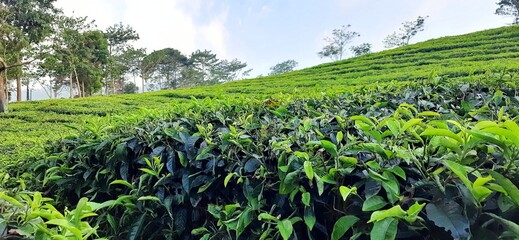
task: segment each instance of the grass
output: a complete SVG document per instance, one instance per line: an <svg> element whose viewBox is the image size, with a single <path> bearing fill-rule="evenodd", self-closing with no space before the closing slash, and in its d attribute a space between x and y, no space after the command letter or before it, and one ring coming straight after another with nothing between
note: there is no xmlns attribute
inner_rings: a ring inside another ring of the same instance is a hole
<svg viewBox="0 0 519 240"><path fill-rule="evenodd" d="M328 63L286 74L233 82L220 85L154 92L142 94L91 97L82 99L67 99L14 103L10 105L10 113L0 115L0 163L4 166L17 163L23 160L43 157L44 149L46 143L74 133L74 127L89 122L94 122L116 115L126 115L139 112L139 109L171 110L182 104L190 103L192 97L224 99L244 97L249 98L266 99L276 94L288 94L295 97L304 96L318 96L323 92L334 94L374 85L382 86L388 84L423 81L435 76L458 80L473 81L488 77L489 74L501 73L514 74L519 72L519 45L519 26L511 26L458 36L439 38L400 48L380 52L336 62Z"/></svg>

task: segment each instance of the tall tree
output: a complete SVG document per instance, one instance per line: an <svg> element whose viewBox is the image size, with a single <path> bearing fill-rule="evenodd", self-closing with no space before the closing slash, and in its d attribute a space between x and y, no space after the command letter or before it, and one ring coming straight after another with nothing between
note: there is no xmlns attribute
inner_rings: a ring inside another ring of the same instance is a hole
<svg viewBox="0 0 519 240"><path fill-rule="evenodd" d="M103 32L96 30L88 31L82 34L82 41L80 44L81 48L76 54L80 59L79 64L76 70L75 74L80 83L81 96L88 96L102 89L103 84L102 81L105 73L101 68L108 63L108 43L104 36Z"/></svg>
<svg viewBox="0 0 519 240"><path fill-rule="evenodd" d="M270 68L271 72L270 71L269 75L274 75L281 74L293 71L296 66L297 68L298 62L294 60L286 60L286 61L279 63L275 65Z"/></svg>
<svg viewBox="0 0 519 240"><path fill-rule="evenodd" d="M11 38L12 44L16 46L9 49L11 57L5 59L7 64L13 65L17 65L16 70L13 72L16 79L17 93L17 101L21 101L21 87L22 69L21 69L23 58L22 50L27 50L31 45L41 43L50 32L50 26L53 20L53 16L57 11L53 4L56 0L0 0L0 8L7 10L9 12L4 19L5 23L19 30L19 33L15 38Z"/></svg>
<svg viewBox="0 0 519 240"><path fill-rule="evenodd" d="M499 15L508 16L512 16L514 19L511 25L515 25L519 24L519 0L501 0L496 4L499 6L496 10L495 14Z"/></svg>
<svg viewBox="0 0 519 240"><path fill-rule="evenodd" d="M242 71L247 67L247 63L239 61L238 59L234 59L230 61L228 60L223 60L219 62L219 63L214 70L213 75L214 75L217 82L218 83L226 82L236 80L242 75L243 77ZM251 72L247 70L243 73Z"/></svg>
<svg viewBox="0 0 519 240"><path fill-rule="evenodd" d="M185 56L179 51L175 49L171 48L166 48L164 49L158 50L151 53L146 58L146 62L153 63L152 68L153 66L152 72L153 71L156 78L159 82L159 88L171 88L175 89L181 86L181 73L183 69L189 64L189 59ZM164 79L166 86L162 85Z"/></svg>
<svg viewBox="0 0 519 240"><path fill-rule="evenodd" d="M354 46L353 45L350 49L353 53L355 57L356 57L367 54L371 53L371 49L372 45L369 43L362 43L362 44Z"/></svg>
<svg viewBox="0 0 519 240"><path fill-rule="evenodd" d="M191 54L190 59L191 65L194 71L189 72L194 85L209 85L217 83L218 80L214 78L213 72L214 74L219 63L219 61L215 54L208 50L198 50Z"/></svg>
<svg viewBox="0 0 519 240"><path fill-rule="evenodd" d="M132 75L134 85L137 86L136 78L139 75L141 63L146 56L146 49L142 48L138 48L138 49L132 47L128 47L121 55L121 59L123 63L127 66L127 72Z"/></svg>
<svg viewBox="0 0 519 240"><path fill-rule="evenodd" d="M90 95L100 90L103 85L102 80L106 73L102 70L108 61L108 43L103 32L93 29L92 24L87 21L86 17L75 18L73 17L59 16L57 19L53 36L50 41L50 50L41 66L43 67L45 72L55 79L60 80L67 76L69 80L67 85L70 89L70 97L81 97ZM74 89L77 89L77 95L74 94Z"/></svg>
<svg viewBox="0 0 519 240"><path fill-rule="evenodd" d="M74 89L77 89L77 96L81 97L82 93L77 71L80 66L85 59L82 59L80 55L88 50L83 48L84 41L85 39L83 33L92 29L92 23L87 22L87 17L68 17L60 14L56 19L54 26L53 34L50 40L50 50L44 57L44 62L42 66L46 68L46 72L50 73L52 77L59 78L66 74L69 80L68 85L71 99L75 96Z"/></svg>
<svg viewBox="0 0 519 240"><path fill-rule="evenodd" d="M130 26L119 23L109 27L105 32L105 36L108 41L109 63L107 69L108 82L104 83L106 84L105 94L109 94L109 89L111 86L111 93L114 94L116 93L116 80L122 80L123 76L129 71L128 67L123 64L122 54L130 47L130 43L139 39L139 34Z"/></svg>
<svg viewBox="0 0 519 240"><path fill-rule="evenodd" d="M319 57L323 58L328 57L334 61L340 60L343 58L344 54L347 50L346 46L354 39L360 36L360 34L356 32L352 31L346 31L352 25L344 25L340 28L332 30L332 36L328 37L324 39L328 44L323 47L322 51L318 52Z"/></svg>
<svg viewBox="0 0 519 240"><path fill-rule="evenodd" d="M407 21L402 23L402 28L399 29L399 31L387 36L383 41L385 48L399 47L404 46L409 44L411 38L412 38L419 32L423 31L424 27L425 21L428 16L425 17L419 16L416 20L412 21Z"/></svg>

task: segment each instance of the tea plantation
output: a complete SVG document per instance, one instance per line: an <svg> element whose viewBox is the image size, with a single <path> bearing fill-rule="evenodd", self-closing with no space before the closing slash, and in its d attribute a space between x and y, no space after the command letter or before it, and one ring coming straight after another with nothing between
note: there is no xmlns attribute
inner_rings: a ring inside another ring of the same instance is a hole
<svg viewBox="0 0 519 240"><path fill-rule="evenodd" d="M0 195L0 238L75 239L360 239L517 239L519 235L519 94L519 43L519 27L506 27L454 37L447 37L284 74L205 87L131 95L122 95L69 100L54 100L12 104L10 113L0 116L0 157L4 170L0 178L4 191Z"/></svg>

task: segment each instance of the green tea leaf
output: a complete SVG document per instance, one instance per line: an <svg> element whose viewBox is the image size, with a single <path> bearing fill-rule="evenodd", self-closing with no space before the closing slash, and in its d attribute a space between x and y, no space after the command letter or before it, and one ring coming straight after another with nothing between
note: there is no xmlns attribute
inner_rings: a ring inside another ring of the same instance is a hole
<svg viewBox="0 0 519 240"><path fill-rule="evenodd" d="M140 197L136 200L141 201L155 201L160 202L160 199L154 196L144 196Z"/></svg>
<svg viewBox="0 0 519 240"><path fill-rule="evenodd" d="M404 132L408 129L418 124L419 124L424 120L422 119L411 119L405 123L404 124L400 130L403 133Z"/></svg>
<svg viewBox="0 0 519 240"><path fill-rule="evenodd" d="M277 225L280 233L282 237L284 240L288 240L292 234L293 232L293 227L291 221L287 219L280 221L278 221Z"/></svg>
<svg viewBox="0 0 519 240"><path fill-rule="evenodd" d="M407 211L406 221L410 223L414 223L416 220L418 216L418 215L426 204L424 203L420 204L417 202L416 202L412 205L411 205Z"/></svg>
<svg viewBox="0 0 519 240"><path fill-rule="evenodd" d="M331 142L326 140L321 140L321 144L322 146L328 153L334 157L336 157L338 156L337 151L337 146Z"/></svg>
<svg viewBox="0 0 519 240"><path fill-rule="evenodd" d="M183 167L187 167L187 163L188 164L186 159L186 155L185 153L181 151L177 151L178 157L179 157L179 161Z"/></svg>
<svg viewBox="0 0 519 240"><path fill-rule="evenodd" d="M419 135L424 136L442 136L451 138L455 140L460 144L463 144L463 140L461 137L447 129L442 129L428 128Z"/></svg>
<svg viewBox="0 0 519 240"><path fill-rule="evenodd" d="M444 165L452 171L465 185L471 192L472 190L472 182L468 179L467 172L465 166L464 166L460 164L449 160L445 160L444 163Z"/></svg>
<svg viewBox="0 0 519 240"><path fill-rule="evenodd" d="M305 206L304 213L304 221L310 231L312 230L316 222L316 217L315 215L313 206Z"/></svg>
<svg viewBox="0 0 519 240"><path fill-rule="evenodd" d="M0 192L0 199L2 199L6 201L19 208L23 209L24 207L24 205L14 198L11 197L7 195L3 192Z"/></svg>
<svg viewBox="0 0 519 240"><path fill-rule="evenodd" d="M507 178L500 174L496 172L491 170L487 170L486 172L491 175L494 179L494 181L504 189L509 197L518 205L519 205L519 191L518 187Z"/></svg>
<svg viewBox="0 0 519 240"><path fill-rule="evenodd" d="M342 142L343 138L343 134L340 130L338 133L337 131L336 137L337 143L338 143Z"/></svg>
<svg viewBox="0 0 519 240"><path fill-rule="evenodd" d="M356 165L358 161L356 158L344 156L339 156L339 161L341 161L342 162L344 167L349 167L356 166Z"/></svg>
<svg viewBox="0 0 519 240"><path fill-rule="evenodd" d="M388 204L381 196L378 196L376 195L369 198L365 200L362 207L362 211L375 211L380 209Z"/></svg>
<svg viewBox="0 0 519 240"><path fill-rule="evenodd" d="M387 218L393 217L402 218L406 215L406 212L402 209L400 205L398 205L386 210L381 210L373 212L369 221L368 222L368 223L375 222L383 220Z"/></svg>
<svg viewBox="0 0 519 240"><path fill-rule="evenodd" d="M390 217L383 220L375 222L371 232L370 235L370 239L373 240L392 240L396 238L396 236L398 228L398 219L397 219Z"/></svg>
<svg viewBox="0 0 519 240"><path fill-rule="evenodd" d="M500 222L507 230L512 232L517 236L519 236L519 225L509 220L503 218L494 214L489 212L485 212L484 214L486 214L492 217Z"/></svg>
<svg viewBox="0 0 519 240"><path fill-rule="evenodd" d="M128 182L124 180L115 180L111 182L110 185L117 185L115 184L123 185L131 189L135 188L134 187L133 185Z"/></svg>
<svg viewBox="0 0 519 240"><path fill-rule="evenodd" d="M331 240L337 240L341 239L348 230L356 223L360 220L358 217L351 215L340 217L334 225L331 237Z"/></svg>
<svg viewBox="0 0 519 240"><path fill-rule="evenodd" d="M321 196L323 194L324 190L324 183L317 174L316 176L315 174L316 183L318 191L319 196Z"/></svg>
<svg viewBox="0 0 519 240"><path fill-rule="evenodd" d="M398 166L394 166L394 167L388 169L385 171L389 171L393 173L399 177L404 180L406 180L406 176L405 172L402 168Z"/></svg>
<svg viewBox="0 0 519 240"><path fill-rule="evenodd" d="M237 175L237 174L233 172L234 173L230 173L225 177L224 182L224 187L226 187L231 179L236 175Z"/></svg>
<svg viewBox="0 0 519 240"><path fill-rule="evenodd" d="M261 220L277 221L279 220L275 217L267 213L262 213L258 215L258 220L263 221Z"/></svg>
<svg viewBox="0 0 519 240"><path fill-rule="evenodd" d="M311 196L309 192L306 192L302 194L302 201L304 205L309 207L310 205Z"/></svg>
<svg viewBox="0 0 519 240"><path fill-rule="evenodd" d="M243 212L241 213L239 218L236 230L236 237L239 238L239 237L246 229L249 224L252 223L252 222L254 218L254 211L251 210L253 209L248 208Z"/></svg>
<svg viewBox="0 0 519 240"><path fill-rule="evenodd" d="M343 201L347 201L346 200L350 194L356 194L357 190L357 188L355 187L349 188L345 186L340 186L339 189L341 195L343 199Z"/></svg>
<svg viewBox="0 0 519 240"><path fill-rule="evenodd" d="M304 169L305 173L308 178L308 179L313 180L314 176L314 172L312 167L312 163L309 161L305 161L304 164Z"/></svg>

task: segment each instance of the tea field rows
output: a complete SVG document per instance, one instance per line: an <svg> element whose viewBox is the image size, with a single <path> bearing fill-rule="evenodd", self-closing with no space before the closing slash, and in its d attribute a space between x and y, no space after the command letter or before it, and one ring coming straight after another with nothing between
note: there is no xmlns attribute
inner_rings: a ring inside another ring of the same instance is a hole
<svg viewBox="0 0 519 240"><path fill-rule="evenodd" d="M325 64L280 75L233 82L219 85L133 95L103 96L80 99L53 100L11 104L11 112L0 116L0 162L5 166L35 156L41 156L46 140L55 140L74 131L66 125L79 126L85 121L93 121L107 115L121 115L138 112L140 108L163 110L188 101L193 97L198 99L208 97L222 99L232 98L243 95L264 100L274 94L284 93L296 96L303 95L308 96L317 95L322 92L329 94L339 93L360 87L365 87L370 83L379 83L391 81L416 81L429 79L433 76L474 81L505 73L504 78L516 74L519 69L519 62L515 60L519 55L519 27L513 26L484 31L458 36L440 38L404 47L331 63Z"/></svg>

